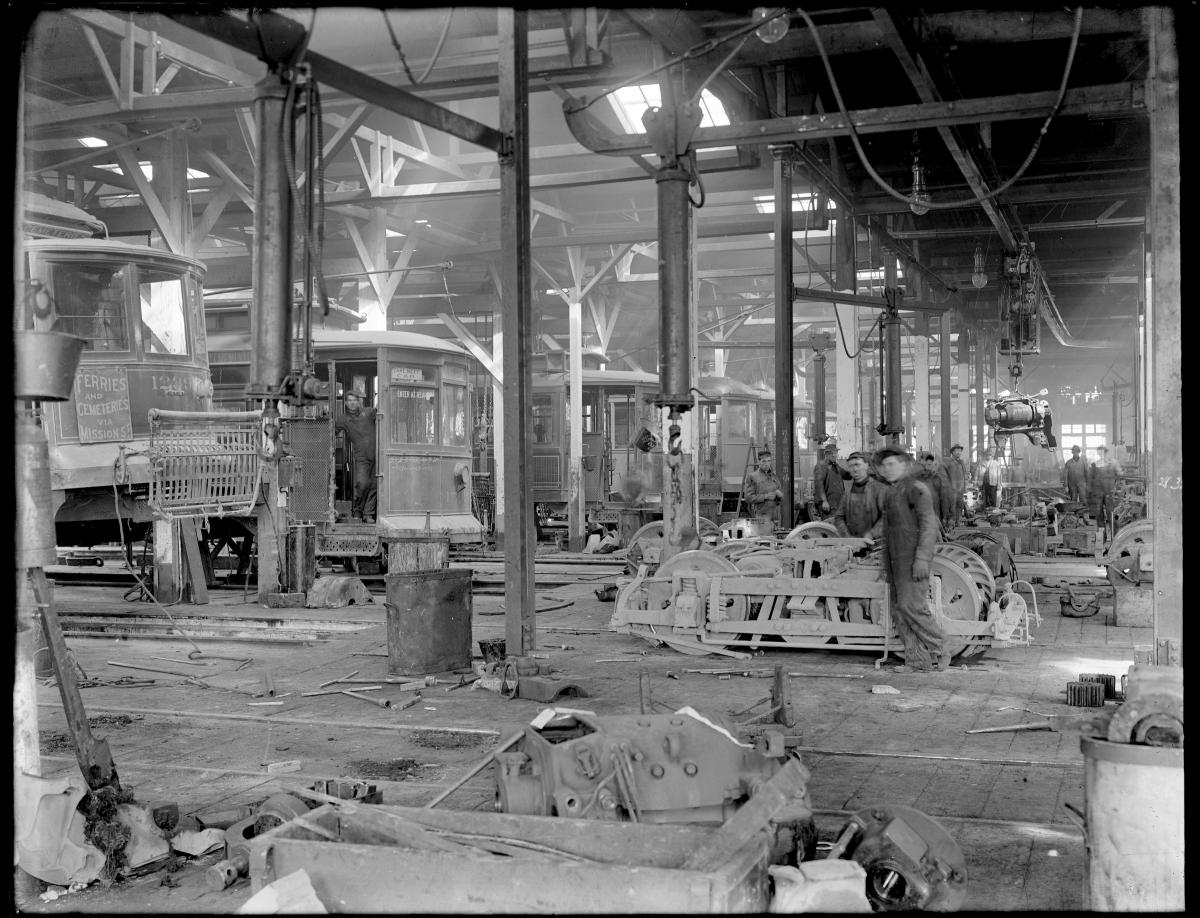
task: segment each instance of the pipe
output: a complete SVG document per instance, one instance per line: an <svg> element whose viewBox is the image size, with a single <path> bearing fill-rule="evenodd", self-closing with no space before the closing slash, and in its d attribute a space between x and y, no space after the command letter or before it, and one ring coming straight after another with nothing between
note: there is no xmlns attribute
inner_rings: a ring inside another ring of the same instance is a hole
<svg viewBox="0 0 1200 918"><path fill-rule="evenodd" d="M658 208L658 232L660 315L660 376L663 404L684 411L691 407L691 371L690 297L691 250L688 185L690 174L682 165L669 165L658 169L655 174Z"/></svg>
<svg viewBox="0 0 1200 918"><path fill-rule="evenodd" d="M256 124L257 149L255 190L254 297L251 318L252 358L247 397L256 400L275 398L291 366L291 341L290 314L292 294L292 202L283 158L294 145L294 125L284 110L288 88L277 75L271 74L258 83L253 107Z"/></svg>
<svg viewBox="0 0 1200 918"><path fill-rule="evenodd" d="M775 296L776 310L775 333L775 398L777 467L782 495L780 507L782 525L790 529L795 518L793 481L795 472L794 449L795 434L793 388L794 353L793 348L793 236L792 191L792 154L790 145L771 149L774 160Z"/></svg>

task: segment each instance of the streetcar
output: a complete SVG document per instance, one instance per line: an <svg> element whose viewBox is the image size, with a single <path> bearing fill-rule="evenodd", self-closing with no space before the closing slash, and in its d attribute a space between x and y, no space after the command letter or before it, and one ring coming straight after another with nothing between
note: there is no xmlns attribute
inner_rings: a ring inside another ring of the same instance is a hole
<svg viewBox="0 0 1200 918"><path fill-rule="evenodd" d="M581 479L586 510L593 523L611 528L619 522L621 510L638 509L647 520L661 513L663 462L659 415L654 403L660 391L657 373L585 367L582 372L582 434ZM774 393L725 377L702 377L696 387L695 422L698 426L698 449L695 469L701 517L715 521L739 513L741 489L747 471L755 465L757 448L774 443ZM567 372L535 365L532 384L532 429L530 489L540 534L565 527L569 487L569 381Z"/></svg>
<svg viewBox="0 0 1200 918"><path fill-rule="evenodd" d="M313 328L314 375L324 383L324 395L301 407L287 407L280 425L284 459L291 481L287 512L289 525L313 525L316 555L364 573L386 568L386 543L416 538L444 539L453 544L479 544L484 536L473 509L472 440L472 371L475 359L456 342L411 332ZM352 520L354 446L336 424L348 392L365 392L365 404L378 408L376 457L377 511L375 521ZM228 409L251 408L240 394L248 377L250 356L248 332L213 333L212 371L222 382L222 405Z"/></svg>
<svg viewBox="0 0 1200 918"><path fill-rule="evenodd" d="M195 412L211 409L212 386L208 370L202 290L205 267L195 259L157 249L101 238L44 238L23 240L24 269L23 322L26 329L71 334L84 340L69 400L33 402L26 407L42 426L48 441L56 538L58 545L89 545L142 538L154 517L147 501L151 471L146 458L152 409Z"/></svg>

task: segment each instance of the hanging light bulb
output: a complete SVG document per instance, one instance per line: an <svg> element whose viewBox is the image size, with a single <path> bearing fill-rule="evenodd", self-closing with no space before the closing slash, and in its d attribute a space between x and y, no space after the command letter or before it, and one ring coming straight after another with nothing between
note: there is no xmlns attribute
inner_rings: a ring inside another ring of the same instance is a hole
<svg viewBox="0 0 1200 918"><path fill-rule="evenodd" d="M974 254L974 271L971 278L972 285L977 288L983 288L987 282L987 276L984 270L984 256L981 246L977 245Z"/></svg>
<svg viewBox="0 0 1200 918"><path fill-rule="evenodd" d="M917 216L921 216L927 213L929 209L930 196L926 189L924 171L920 161L920 152L918 136L914 131L913 138L913 155L912 174L913 180L912 191L909 198L910 211Z"/></svg>
<svg viewBox="0 0 1200 918"><path fill-rule="evenodd" d="M757 7L753 10L752 17L753 22L764 22L761 26L755 30L755 35L765 44L772 44L782 39L789 30L789 15L780 8ZM769 21L765 21L776 14L781 14Z"/></svg>

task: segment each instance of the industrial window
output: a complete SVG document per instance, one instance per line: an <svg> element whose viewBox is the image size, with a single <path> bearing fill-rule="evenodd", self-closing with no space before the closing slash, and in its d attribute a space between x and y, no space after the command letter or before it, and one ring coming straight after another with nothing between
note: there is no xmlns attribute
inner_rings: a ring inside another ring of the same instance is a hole
<svg viewBox="0 0 1200 918"><path fill-rule="evenodd" d="M1061 434L1059 442L1064 464L1071 456L1071 448L1077 445L1081 448L1083 458L1088 462L1095 462L1099 459L1098 446L1106 445L1107 431L1107 424L1064 424L1061 428Z"/></svg>
<svg viewBox="0 0 1200 918"><path fill-rule="evenodd" d="M151 355L187 356L189 352L184 306L183 281L179 276L151 270L142 270L139 279L139 294L143 353Z"/></svg>
<svg viewBox="0 0 1200 918"><path fill-rule="evenodd" d="M129 351L129 345L126 321L125 266L90 263L56 264L51 268L56 317L52 330L82 337L85 341L84 349L88 351Z"/></svg>
<svg viewBox="0 0 1200 918"><path fill-rule="evenodd" d="M432 389L393 386L388 389L388 407L386 414L389 424L390 441L395 444L417 444L436 445L436 390Z"/></svg>
<svg viewBox="0 0 1200 918"><path fill-rule="evenodd" d="M467 424L467 410L466 387L461 385L447 384L442 387L442 444L448 446L466 446L468 441Z"/></svg>

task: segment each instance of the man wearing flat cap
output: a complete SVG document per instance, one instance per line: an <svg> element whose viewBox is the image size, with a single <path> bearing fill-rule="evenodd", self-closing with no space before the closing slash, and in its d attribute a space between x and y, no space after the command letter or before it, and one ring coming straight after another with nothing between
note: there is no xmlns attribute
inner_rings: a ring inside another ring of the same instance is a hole
<svg viewBox="0 0 1200 918"><path fill-rule="evenodd" d="M828 439L822 449L822 456L813 469L813 503L820 519L829 519L841 504L845 493L844 481L850 477L839 465L837 455L837 443Z"/></svg>
<svg viewBox="0 0 1200 918"><path fill-rule="evenodd" d="M860 451L854 451L846 458L851 478L850 487L831 520L841 537L857 537L875 540L882 536L884 528L884 510L889 487L883 482L870 476L870 465L868 457Z"/></svg>
<svg viewBox="0 0 1200 918"><path fill-rule="evenodd" d="M897 672L927 672L948 667L949 659L943 652L944 634L928 604L928 584L934 547L940 529L928 487L910 474L910 456L899 447L887 446L877 452L876 460L880 473L890 485L885 507L884 568L890 580L892 596L892 617L905 648L905 662Z"/></svg>
<svg viewBox="0 0 1200 918"><path fill-rule="evenodd" d="M759 519L771 519L778 528L780 520L780 504L782 493L780 480L773 470L773 456L769 449L763 448L758 451L757 468L753 469L747 474L743 484L743 497L753 517Z"/></svg>
<svg viewBox="0 0 1200 918"><path fill-rule="evenodd" d="M950 456L945 463L945 470L953 492L950 498L951 502L949 527L953 528L959 525L961 521L967 479L969 474L967 463L962 459L963 447L959 444L954 444L950 450Z"/></svg>
<svg viewBox="0 0 1200 918"><path fill-rule="evenodd" d="M376 463L377 441L376 425L378 414L377 409L364 405L366 394L362 387L356 386L345 394L344 410L335 417L335 428L343 430L351 444L353 452L353 495L351 519L365 522L374 522L377 506L377 492Z"/></svg>
<svg viewBox="0 0 1200 918"><path fill-rule="evenodd" d="M1072 456L1064 465L1062 482L1070 501L1086 503L1088 490L1088 466L1086 460L1081 457L1081 447L1076 445L1071 447Z"/></svg>

